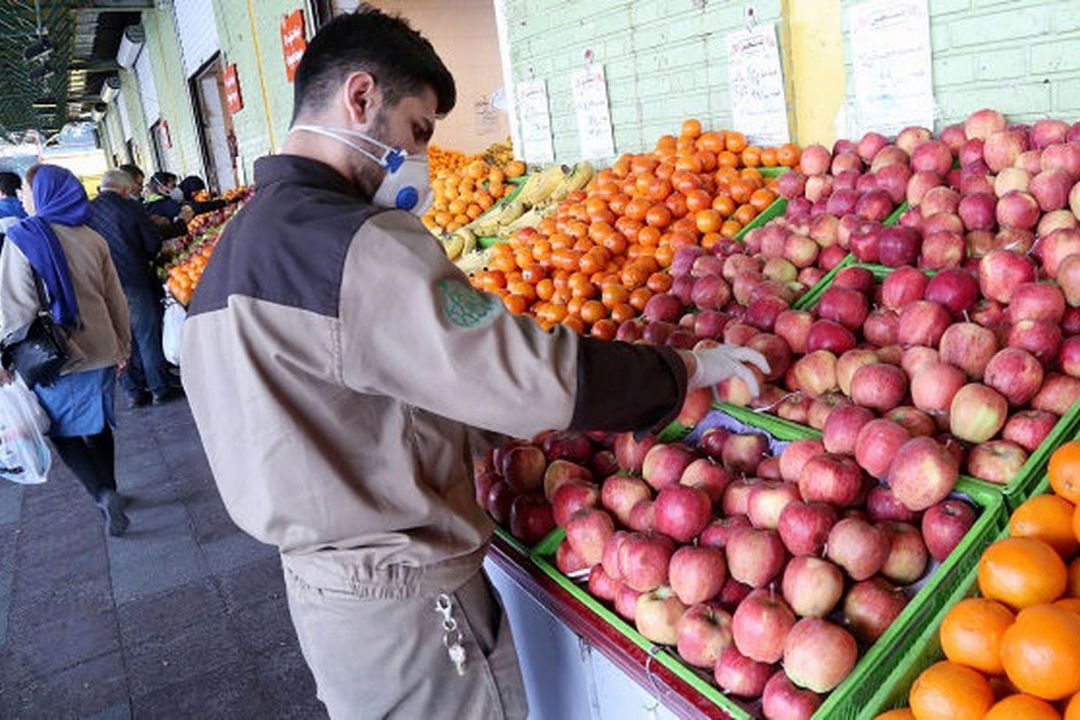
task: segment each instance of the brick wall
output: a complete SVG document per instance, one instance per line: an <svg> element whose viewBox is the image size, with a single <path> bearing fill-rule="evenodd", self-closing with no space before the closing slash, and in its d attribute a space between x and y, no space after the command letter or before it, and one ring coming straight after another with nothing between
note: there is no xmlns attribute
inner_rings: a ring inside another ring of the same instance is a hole
<svg viewBox="0 0 1080 720"><path fill-rule="evenodd" d="M676 131L684 118L697 116L707 126L719 127L731 124L726 63L726 34L745 28L745 7L752 4L760 23L777 22L781 14L781 0L760 0L749 3L712 0L700 4L689 0L655 0L651 2L630 2L623 0L599 0L585 3L572 0L507 0L506 8L512 70L515 81L534 77L547 79L555 152L558 160L573 160L580 154L570 84L571 72L583 65L583 53L588 47L605 67L616 152L636 151L652 146L660 135Z"/></svg>
<svg viewBox="0 0 1080 720"><path fill-rule="evenodd" d="M1070 0L929 0L934 91L938 114L937 128L958 121L979 108L993 107L1020 121L1031 121L1051 116L1080 120L1080 2ZM852 92L848 51L848 94ZM856 4L860 0L842 0L845 7ZM849 47L845 14L845 48Z"/></svg>

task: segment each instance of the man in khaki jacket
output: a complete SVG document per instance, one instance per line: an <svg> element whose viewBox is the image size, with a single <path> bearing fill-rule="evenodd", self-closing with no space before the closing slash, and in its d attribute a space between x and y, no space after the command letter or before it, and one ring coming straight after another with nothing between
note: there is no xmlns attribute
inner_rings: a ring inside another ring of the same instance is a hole
<svg viewBox="0 0 1080 720"><path fill-rule="evenodd" d="M506 313L498 298L475 292L419 221L428 187L425 148L437 120L455 104L454 81L428 42L398 19L370 10L336 18L313 38L296 72L293 126L281 155L261 158L255 164L256 196L228 225L194 297L183 338L184 383L220 492L239 527L281 550L292 620L321 697L333 718L523 718L528 709L506 618L480 568L493 527L472 496L470 427L525 438L547 428L646 430L663 426L678 411L688 386L706 386L732 374L751 375L736 360L764 361L753 352L680 355L668 349L584 340L561 327L548 334L532 321ZM444 642L444 612L456 631Z"/></svg>

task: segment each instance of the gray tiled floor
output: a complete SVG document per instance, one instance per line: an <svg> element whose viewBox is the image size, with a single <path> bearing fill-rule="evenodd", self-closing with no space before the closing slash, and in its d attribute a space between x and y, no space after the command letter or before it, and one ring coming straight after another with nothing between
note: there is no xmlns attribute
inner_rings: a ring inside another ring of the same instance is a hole
<svg viewBox="0 0 1080 720"><path fill-rule="evenodd" d="M308 669L304 666L287 613L280 567L275 552L240 533L227 516L213 483L186 404L182 402L123 414L117 436L118 479L122 492L130 497L131 531L123 538L105 539L98 512L67 469L58 465L45 485L24 488L0 482L0 719L79 718L102 720L129 718L325 718Z"/></svg>

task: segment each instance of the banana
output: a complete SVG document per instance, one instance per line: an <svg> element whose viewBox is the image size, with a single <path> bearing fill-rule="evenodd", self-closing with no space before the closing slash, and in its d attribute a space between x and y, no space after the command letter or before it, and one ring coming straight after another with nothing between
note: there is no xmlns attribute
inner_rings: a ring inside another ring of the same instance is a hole
<svg viewBox="0 0 1080 720"><path fill-rule="evenodd" d="M512 222L502 227L500 233L501 236L506 236L524 227L532 227L538 224L543 218L545 214L539 207L533 207Z"/></svg>
<svg viewBox="0 0 1080 720"><path fill-rule="evenodd" d="M477 245L477 238L475 234L467 228L463 228L458 230L456 234L461 236L463 239L463 247L460 254L465 255L474 251Z"/></svg>
<svg viewBox="0 0 1080 720"><path fill-rule="evenodd" d="M588 160L577 164L571 176L571 191L581 190L585 188L595 175L595 168Z"/></svg>
<svg viewBox="0 0 1080 720"><path fill-rule="evenodd" d="M465 273L471 275L483 269L488 265L492 256L491 249L474 251L460 257L455 264Z"/></svg>
<svg viewBox="0 0 1080 720"><path fill-rule="evenodd" d="M568 166L555 164L538 173L531 175L517 197L518 201L530 207L539 203L549 197L563 180L569 170Z"/></svg>
<svg viewBox="0 0 1080 720"><path fill-rule="evenodd" d="M444 250L451 261L458 259L461 255L465 242L462 236L456 234L443 241Z"/></svg>

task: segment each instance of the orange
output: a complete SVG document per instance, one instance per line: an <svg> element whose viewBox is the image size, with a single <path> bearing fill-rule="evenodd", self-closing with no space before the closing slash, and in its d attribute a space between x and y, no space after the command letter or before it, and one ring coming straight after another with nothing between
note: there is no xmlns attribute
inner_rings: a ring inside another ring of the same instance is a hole
<svg viewBox="0 0 1080 720"><path fill-rule="evenodd" d="M1072 523L1072 527L1074 536L1080 541L1080 506L1077 506L1074 511Z"/></svg>
<svg viewBox="0 0 1080 720"><path fill-rule="evenodd" d="M1001 603L983 598L970 598L962 601L948 611L941 625L940 638L943 651L950 661L993 675L1000 674L1004 671L1000 659L1001 638L1014 621L1013 613Z"/></svg>
<svg viewBox="0 0 1080 720"><path fill-rule="evenodd" d="M1017 694L1006 698L995 704L983 720L1061 720L1061 716L1054 707L1045 701L1026 694Z"/></svg>
<svg viewBox="0 0 1080 720"><path fill-rule="evenodd" d="M1066 598L1061 598L1053 603L1054 606L1060 608L1073 612L1080 616L1080 598L1076 597L1068 597Z"/></svg>
<svg viewBox="0 0 1080 720"><path fill-rule="evenodd" d="M1063 720L1080 720L1080 693L1076 693L1071 699L1065 708Z"/></svg>
<svg viewBox="0 0 1080 720"><path fill-rule="evenodd" d="M1010 518L1009 529L1012 537L1029 537L1043 540L1052 547L1065 559L1071 558L1076 551L1079 543L1073 531L1074 505L1063 498L1050 494L1030 498L1017 507Z"/></svg>
<svg viewBox="0 0 1080 720"><path fill-rule="evenodd" d="M918 677L911 688L909 699L912 712L917 720L981 720L994 703L994 694L988 681L979 673L969 668L943 660L931 666Z"/></svg>
<svg viewBox="0 0 1080 720"><path fill-rule="evenodd" d="M1049 462L1048 473L1051 486L1056 494L1073 503L1074 505L1080 503L1080 441L1075 440L1066 443L1053 453Z"/></svg>
<svg viewBox="0 0 1080 720"><path fill-rule="evenodd" d="M985 597L1001 601L1014 608L1020 609L1042 603L1052 602L1064 593L1067 579L1066 567L1060 556L1045 541L1029 538L1015 538L1010 537L998 541L987 548L979 562L978 575L979 588Z"/></svg>
<svg viewBox="0 0 1080 720"><path fill-rule="evenodd" d="M902 708L900 709L895 709L876 716L875 720L915 720L915 717L909 708Z"/></svg>
<svg viewBox="0 0 1080 720"><path fill-rule="evenodd" d="M682 137L697 138L702 134L702 127L700 121L693 118L685 120L682 124L681 129L681 133Z"/></svg>
<svg viewBox="0 0 1080 720"><path fill-rule="evenodd" d="M1002 642L1001 658L1008 678L1021 691L1046 700L1061 700L1080 691L1080 616L1067 610L1050 605L1038 605L1021 610L1015 622L1005 633Z"/></svg>

